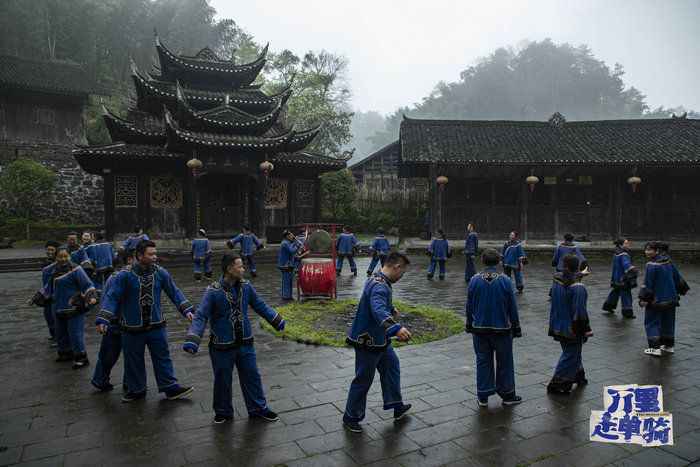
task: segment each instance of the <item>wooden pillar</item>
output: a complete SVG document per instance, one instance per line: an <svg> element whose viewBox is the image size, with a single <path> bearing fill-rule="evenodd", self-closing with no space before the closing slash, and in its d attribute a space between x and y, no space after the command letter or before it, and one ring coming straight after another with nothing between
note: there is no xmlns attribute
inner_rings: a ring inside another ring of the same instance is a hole
<svg viewBox="0 0 700 467"><path fill-rule="evenodd" d="M520 191L521 219L521 223L522 239L526 241L528 238L528 213L530 193L529 189L527 184L522 184L522 188Z"/></svg>
<svg viewBox="0 0 700 467"><path fill-rule="evenodd" d="M615 194L615 185L613 180L609 179L605 179L608 190L608 200L607 207L608 226L607 231L613 239L619 238L617 236L616 220L617 201Z"/></svg>
<svg viewBox="0 0 700 467"><path fill-rule="evenodd" d="M654 216L652 195L654 190L651 181L648 181L643 189L646 191L645 196L645 226L654 226L654 234L656 238L661 238L661 224L663 224L663 217L661 217L662 222L654 222L655 219L651 216Z"/></svg>
<svg viewBox="0 0 700 467"><path fill-rule="evenodd" d="M112 173L108 173L103 176L103 196L104 214L105 236L107 240L113 240L115 232L114 213L115 197L114 188L114 176Z"/></svg>
<svg viewBox="0 0 700 467"><path fill-rule="evenodd" d="M437 169L435 165L431 164L429 168L428 182L429 190L429 216L430 220L429 227L431 235L436 229L439 222L437 218L439 212L438 207L439 200L438 198L436 178L437 178Z"/></svg>
<svg viewBox="0 0 700 467"><path fill-rule="evenodd" d="M145 232L148 232L151 226L150 199L150 187L149 185L150 179L148 175L144 175L138 174L138 223Z"/></svg>
<svg viewBox="0 0 700 467"><path fill-rule="evenodd" d="M184 174L183 193L184 215L185 216L184 223L185 234L189 238L194 238L196 235L197 225L197 193L196 180L191 171L187 169Z"/></svg>
<svg viewBox="0 0 700 467"><path fill-rule="evenodd" d="M616 238L622 237L623 229L623 216L622 218L623 203L622 182L616 179L614 183L616 188L615 187L616 205Z"/></svg>
<svg viewBox="0 0 700 467"><path fill-rule="evenodd" d="M253 190L252 189L251 220L251 227L259 236L266 237L265 212L265 194L267 178L264 174L255 176L252 180Z"/></svg>
<svg viewBox="0 0 700 467"><path fill-rule="evenodd" d="M313 222L321 222L321 182L320 175L316 177L314 184L314 207Z"/></svg>
<svg viewBox="0 0 700 467"><path fill-rule="evenodd" d="M559 206L558 185L552 185L551 196L551 202L553 215L554 239L560 239L559 216Z"/></svg>
<svg viewBox="0 0 700 467"><path fill-rule="evenodd" d="M296 191L295 188L296 182L295 178L288 178L287 195L287 208L288 212L287 219L289 225L294 225L296 222L295 207L295 195Z"/></svg>

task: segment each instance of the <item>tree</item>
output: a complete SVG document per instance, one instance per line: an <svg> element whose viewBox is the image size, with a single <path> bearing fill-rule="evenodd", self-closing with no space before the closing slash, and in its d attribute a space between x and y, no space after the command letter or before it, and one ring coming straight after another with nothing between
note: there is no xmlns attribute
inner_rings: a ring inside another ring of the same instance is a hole
<svg viewBox="0 0 700 467"><path fill-rule="evenodd" d="M0 192L7 207L9 214L17 216L25 220L28 229L29 221L36 220L37 208L37 200L50 194L54 187L56 179L55 173L41 164L30 159L20 158L7 165L0 175Z"/></svg>
<svg viewBox="0 0 700 467"><path fill-rule="evenodd" d="M351 172L346 169L328 173L321 176L321 214L324 219L335 222L342 221L353 218L353 214L356 195L356 186Z"/></svg>

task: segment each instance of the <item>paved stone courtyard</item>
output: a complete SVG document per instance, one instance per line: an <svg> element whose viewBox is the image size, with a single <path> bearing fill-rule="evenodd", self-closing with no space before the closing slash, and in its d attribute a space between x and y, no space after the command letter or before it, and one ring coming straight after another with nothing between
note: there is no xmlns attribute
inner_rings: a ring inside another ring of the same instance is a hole
<svg viewBox="0 0 700 467"><path fill-rule="evenodd" d="M157 392L149 369L149 395L145 401L122 405L119 391L97 395L88 382L100 341L91 324L86 332L91 369L74 371L69 364L54 363L54 349L49 347L41 309L24 304L38 283L38 273L0 274L0 298L2 302L0 389L0 465L44 466L155 465L173 466L184 465L390 466L476 465L535 466L665 466L700 465L700 324L697 313L700 302L700 266L680 265L692 288L678 313L676 354L659 360L641 354L645 344L642 316L630 321L600 313L600 307L608 291L609 264L592 263L593 274L588 280L589 310L595 335L584 348L584 363L590 384L568 396L548 396L545 387L558 357L559 346L546 335L548 312L547 293L551 271L544 259L526 269L526 292L519 300L524 337L515 341L516 385L525 402L504 410L495 396L487 410L476 406L474 358L470 336L462 334L431 344L400 349L404 400L413 404L412 415L397 425L381 407L378 379L371 393L364 435L351 435L341 428L341 417L354 365L352 349L319 348L276 339L256 328L258 360L270 407L279 413L282 421L272 424L248 421L238 387L234 381L236 422L225 426L212 426L212 374L206 347L194 358L180 351L187 325L169 305L169 335L177 375L181 382L197 387L191 400L167 402ZM675 446L664 449L591 443L587 440L590 410L603 410L602 387L622 383L663 384L665 409L674 414ZM465 290L461 257L449 261L447 281L425 281L426 258L415 256L411 271L394 289L397 299L436 304L463 314ZM270 302L276 304L280 277L271 264L262 264L255 285ZM360 277L350 278L347 266L339 285L341 297L357 297L368 259L359 260ZM175 269L175 279L194 303L200 298L204 285L193 283L188 269ZM113 372L113 383L121 380L121 361Z"/></svg>

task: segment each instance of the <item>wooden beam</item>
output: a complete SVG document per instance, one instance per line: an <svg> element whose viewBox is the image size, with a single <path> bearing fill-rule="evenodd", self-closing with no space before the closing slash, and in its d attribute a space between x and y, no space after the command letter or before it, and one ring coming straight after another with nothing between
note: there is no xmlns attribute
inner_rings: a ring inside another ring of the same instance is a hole
<svg viewBox="0 0 700 467"><path fill-rule="evenodd" d="M114 176L111 172L103 176L103 196L105 227L105 235L107 240L112 241L115 233L114 214L115 197L114 188Z"/></svg>

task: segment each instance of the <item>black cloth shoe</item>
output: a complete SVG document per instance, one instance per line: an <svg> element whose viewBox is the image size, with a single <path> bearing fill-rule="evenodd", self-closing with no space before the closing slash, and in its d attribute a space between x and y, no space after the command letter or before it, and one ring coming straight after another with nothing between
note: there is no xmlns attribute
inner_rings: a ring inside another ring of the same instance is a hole
<svg viewBox="0 0 700 467"><path fill-rule="evenodd" d="M144 392L136 393L128 392L122 396L121 400L123 403L127 403L146 398L146 391L142 391Z"/></svg>
<svg viewBox="0 0 700 467"><path fill-rule="evenodd" d="M404 404L400 407L398 407L394 409L394 414L393 418L397 421L403 418L411 408L413 406L410 404Z"/></svg>
<svg viewBox="0 0 700 467"><path fill-rule="evenodd" d="M523 401L521 397L514 394L513 395L503 399L501 403L505 406L510 406L519 404Z"/></svg>
<svg viewBox="0 0 700 467"><path fill-rule="evenodd" d="M98 391L99 392L108 392L113 390L114 388L113 384L108 383L102 386L98 385L94 382L91 381L91 383Z"/></svg>
<svg viewBox="0 0 700 467"><path fill-rule="evenodd" d="M194 387L183 387L179 386L178 388L171 391L166 392L166 398L169 400L174 400L184 398L190 395L194 391Z"/></svg>
<svg viewBox="0 0 700 467"><path fill-rule="evenodd" d="M344 428L349 431L353 433L359 433L357 434L363 433L363 429L361 425L358 422L354 421L350 421L344 420L343 423Z"/></svg>
<svg viewBox="0 0 700 467"><path fill-rule="evenodd" d="M279 416L274 412L268 409L264 412L259 414L251 414L250 413L249 418L254 419L261 419L270 422L275 422L280 420Z"/></svg>
<svg viewBox="0 0 700 467"><path fill-rule="evenodd" d="M74 369L78 369L89 366L89 361L86 354L77 354L79 355L75 355L75 356L72 367Z"/></svg>
<svg viewBox="0 0 700 467"><path fill-rule="evenodd" d="M631 319L635 319L636 317L634 314L633 310L622 310L622 315L624 318Z"/></svg>
<svg viewBox="0 0 700 467"><path fill-rule="evenodd" d="M213 421L214 424L222 424L233 420L233 417L220 415L216 415Z"/></svg>
<svg viewBox="0 0 700 467"><path fill-rule="evenodd" d="M58 352L58 357L54 360L57 362L62 362L71 361L73 360L73 356L72 352Z"/></svg>

